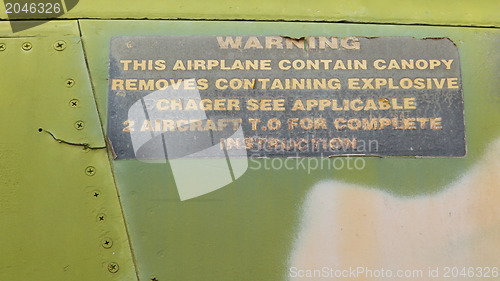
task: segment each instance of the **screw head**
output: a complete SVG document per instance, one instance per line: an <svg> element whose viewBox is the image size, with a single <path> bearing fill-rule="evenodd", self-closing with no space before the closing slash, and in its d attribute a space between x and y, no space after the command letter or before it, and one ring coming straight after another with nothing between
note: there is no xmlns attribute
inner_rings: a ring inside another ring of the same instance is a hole
<svg viewBox="0 0 500 281"><path fill-rule="evenodd" d="M101 195L100 191L95 190L95 191L92 192L92 196L95 198L97 198Z"/></svg>
<svg viewBox="0 0 500 281"><path fill-rule="evenodd" d="M32 44L29 42L25 42L24 44L23 42L22 48L23 50L28 51L32 49Z"/></svg>
<svg viewBox="0 0 500 281"><path fill-rule="evenodd" d="M78 130L83 130L85 126L85 123L83 121L79 120L80 121L75 122L74 127Z"/></svg>
<svg viewBox="0 0 500 281"><path fill-rule="evenodd" d="M108 238L106 238L101 241L101 243L102 247L106 249L108 249L112 247L113 243L112 239Z"/></svg>
<svg viewBox="0 0 500 281"><path fill-rule="evenodd" d="M54 49L58 51L61 51L65 49L66 47L66 42L61 40L56 41L53 45Z"/></svg>
<svg viewBox="0 0 500 281"><path fill-rule="evenodd" d="M6 44L4 43L0 43L0 51L4 51L6 48Z"/></svg>
<svg viewBox="0 0 500 281"><path fill-rule="evenodd" d="M96 218L98 222L102 222L106 220L106 215L102 213L101 213L99 214L98 214L97 218Z"/></svg>
<svg viewBox="0 0 500 281"><path fill-rule="evenodd" d="M69 88L73 87L75 83L76 82L72 79L67 79L65 82L65 86Z"/></svg>
<svg viewBox="0 0 500 281"><path fill-rule="evenodd" d="M96 169L92 166L88 166L87 168L86 166L85 172L88 176L92 176L95 175L96 171Z"/></svg>
<svg viewBox="0 0 500 281"><path fill-rule="evenodd" d="M119 268L119 265L115 262L110 262L107 267L109 272L114 273L118 272Z"/></svg>
<svg viewBox="0 0 500 281"><path fill-rule="evenodd" d="M79 100L77 99L72 99L69 104L71 107L78 107L79 105Z"/></svg>

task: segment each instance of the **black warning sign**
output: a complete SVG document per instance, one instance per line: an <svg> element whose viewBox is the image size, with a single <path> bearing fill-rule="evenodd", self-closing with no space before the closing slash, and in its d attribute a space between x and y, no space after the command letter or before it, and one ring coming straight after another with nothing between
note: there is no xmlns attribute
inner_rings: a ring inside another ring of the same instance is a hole
<svg viewBox="0 0 500 281"><path fill-rule="evenodd" d="M137 158L145 159L176 158L196 155L197 151L213 148L207 157L219 155L215 151L224 151L225 155L234 151L244 151L240 156L276 157L309 157L339 155L420 156L464 156L466 152L462 89L458 49L449 38L418 39L407 37L380 37L376 38L327 36L296 38L276 36L125 36L112 38L110 55L107 133L118 159Z"/></svg>

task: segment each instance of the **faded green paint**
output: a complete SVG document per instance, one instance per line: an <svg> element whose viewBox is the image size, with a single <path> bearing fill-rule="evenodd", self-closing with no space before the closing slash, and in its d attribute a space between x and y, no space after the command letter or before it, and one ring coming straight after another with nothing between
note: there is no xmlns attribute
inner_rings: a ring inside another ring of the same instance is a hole
<svg viewBox="0 0 500 281"><path fill-rule="evenodd" d="M400 197L434 194L472 167L485 153L486 145L500 135L499 55L500 33L497 28L473 28L391 25L386 23L410 24L499 26L499 1L332 1L309 2L287 1L233 1L230 6L220 1L191 2L156 1L146 4L139 1L92 1L80 2L65 18L95 18L104 20L57 20L13 35L7 21L0 21L0 43L6 43L6 49L0 52L0 111L2 136L0 140L0 280L138 280L148 280L155 276L160 280L284 280L294 238L298 233L300 217L305 196L317 182L334 179L385 190ZM446 159L367 158L364 171L316 169L309 172L306 167L295 170L263 169L264 165L271 166L271 160L261 159L251 163L248 172L232 184L205 196L184 202L179 201L172 174L168 165L153 165L131 160L115 162L106 148L102 128L106 128L109 40L113 35L157 35L242 34L304 36L311 35L449 37L457 44L460 53L463 83L468 154L466 158ZM215 21L165 21L176 18L209 20L226 19L305 21L339 21L383 23L385 25L314 23ZM64 51L55 51L52 44L63 39L68 45ZM116 273L108 273L107 264L117 262L121 269ZM113 246L108 250L100 244L105 237L113 238ZM84 173L87 166L96 167L96 174L90 177ZM79 120L86 122L84 130L75 130L74 123ZM69 77L76 81L70 89L63 84ZM32 50L24 51L21 47L24 42L32 43ZM79 106L75 108L70 105L71 99L79 99ZM0 9L0 19L6 19L3 5ZM106 214L104 223L98 219L99 214ZM88 70L84 57L83 49L88 60Z"/></svg>
<svg viewBox="0 0 500 281"><path fill-rule="evenodd" d="M281 0L269 1L261 0L253 1L239 0L228 2L219 0L197 1L151 1L113 0L107 1L88 0L79 2L68 14L63 15L63 18L128 19L171 19L230 20L234 19L245 20L323 21L341 21L371 23L385 23L411 24L415 23L441 25L454 25L499 26L500 22L498 15L500 8L500 2L494 0L464 1L443 0L439 1L425 0L421 1L405 0L398 1L388 0L373 1L361 0L342 1L338 0L306 1L293 1ZM0 18L7 19L3 5L0 9Z"/></svg>
<svg viewBox="0 0 500 281"><path fill-rule="evenodd" d="M106 150L102 148L105 144L88 75L78 28L77 21L56 21L12 37L8 22L0 22L0 41L8 47L0 53L0 98L0 132L0 253L0 280L137 280L121 210ZM68 46L62 51L56 51L52 45L58 40L64 40ZM108 273L107 264L114 261L121 267L117 273ZM102 248L101 241L106 237L112 238L113 246L109 249ZM85 121L85 128L79 131L73 126L77 120ZM89 177L85 171L88 166L95 167L95 174ZM69 88L64 84L69 77L75 80L74 86ZM22 49L23 42L31 42L31 48L28 52ZM71 99L79 99L79 107L70 107ZM101 222L97 216L105 213L105 220ZM87 144L95 149L86 149L80 144ZM94 196L96 190L99 196Z"/></svg>
<svg viewBox="0 0 500 281"><path fill-rule="evenodd" d="M308 23L220 22L168 21L115 21L81 20L82 34L101 119L106 120L107 105L109 40L112 36L129 35L263 34L297 36L319 35L352 36L384 36L449 37L457 44L460 53L464 94L468 155L464 158L440 158L424 159L402 158L366 158L366 167L363 171L316 169L308 172L307 167L289 171L271 169L271 159L252 161L246 174L229 186L202 197L180 203L168 165L146 164L131 160L112 162L138 267L139 275L143 281L154 275L161 279L193 280L202 276L206 280L253 280L257 277L262 280L283 280L288 259L295 234L302 203L308 190L317 182L332 179L373 186L401 196L435 193L457 178L482 156L486 145L500 134L499 98L495 91L500 85L497 79L499 55L496 51L500 41L500 32L495 29L437 27Z"/></svg>
<svg viewBox="0 0 500 281"><path fill-rule="evenodd" d="M341 179L374 185L398 187L389 191L403 195L434 191L437 187L455 178L463 169L467 168L482 151L487 143L500 134L500 124L498 106L498 98L494 93L500 82L496 78L497 64L492 62L498 61L500 55L493 51L500 44L499 31L494 29L435 27L392 26L308 23L278 23L232 22L218 23L212 22L162 21L147 22L127 21L105 21L83 20L81 22L84 44L87 52L92 54L89 58L89 65L96 93L96 98L102 121L106 122L107 102L109 41L112 36L129 35L147 35L248 34L259 34L282 35L299 37L311 35L362 36L413 36L417 38L434 37L449 37L457 44L460 54L464 94L466 126L466 135L468 143L468 157L451 159L438 158L432 159L403 159L399 158L367 159L367 168L362 177L355 171L340 171L334 176ZM399 189L400 181L394 181L395 177L408 182L407 190ZM431 190L417 190L422 184L428 186ZM327 176L332 172L324 170L320 175ZM413 181L405 179L414 175ZM487 124L487 130L484 129L483 124ZM415 171L409 174L404 171ZM427 177L419 177L423 173Z"/></svg>

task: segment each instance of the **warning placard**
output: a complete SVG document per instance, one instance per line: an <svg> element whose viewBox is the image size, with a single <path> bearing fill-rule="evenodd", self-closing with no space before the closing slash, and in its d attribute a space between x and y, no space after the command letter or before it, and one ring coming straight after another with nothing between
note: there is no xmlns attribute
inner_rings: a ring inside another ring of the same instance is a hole
<svg viewBox="0 0 500 281"><path fill-rule="evenodd" d="M118 159L142 157L150 159L183 157L214 146L227 154L234 150L245 150L247 155L267 157L307 157L337 155L423 156L464 156L466 152L462 89L458 49L448 38L417 39L408 37L381 37L375 38L323 36L296 38L277 36L129 36L112 38L110 55L107 133Z"/></svg>

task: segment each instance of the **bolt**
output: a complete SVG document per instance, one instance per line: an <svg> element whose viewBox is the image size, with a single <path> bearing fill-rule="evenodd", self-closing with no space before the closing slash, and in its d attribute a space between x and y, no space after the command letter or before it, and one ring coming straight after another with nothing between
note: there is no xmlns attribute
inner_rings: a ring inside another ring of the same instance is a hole
<svg viewBox="0 0 500 281"><path fill-rule="evenodd" d="M6 48L6 44L4 43L0 43L0 51L4 51Z"/></svg>
<svg viewBox="0 0 500 281"><path fill-rule="evenodd" d="M60 51L64 50L66 47L66 42L61 40L57 41L56 41L53 46L55 50Z"/></svg>
<svg viewBox="0 0 500 281"><path fill-rule="evenodd" d="M22 48L23 50L28 51L32 49L32 44L29 42L25 42L24 44L23 42Z"/></svg>
<svg viewBox="0 0 500 281"><path fill-rule="evenodd" d="M108 271L112 273L114 273L118 272L119 268L119 265L118 264L114 262L110 262L108 265Z"/></svg>
<svg viewBox="0 0 500 281"><path fill-rule="evenodd" d="M86 124L82 121L80 120L76 122L75 123L74 125L77 130L81 130L84 129L85 125Z"/></svg>
<svg viewBox="0 0 500 281"><path fill-rule="evenodd" d="M73 87L74 83L75 83L73 79L67 79L65 82L66 87L71 88L69 87Z"/></svg>
<svg viewBox="0 0 500 281"><path fill-rule="evenodd" d="M112 239L108 238L104 238L106 239L103 239L101 243L102 247L108 249L112 247L113 243Z"/></svg>
<svg viewBox="0 0 500 281"><path fill-rule="evenodd" d="M91 176L95 175L96 171L96 170L93 166L89 166L85 169L85 173L89 176Z"/></svg>
<svg viewBox="0 0 500 281"><path fill-rule="evenodd" d="M79 100L75 99L72 99L70 102L70 106L73 107L78 107L79 105Z"/></svg>

